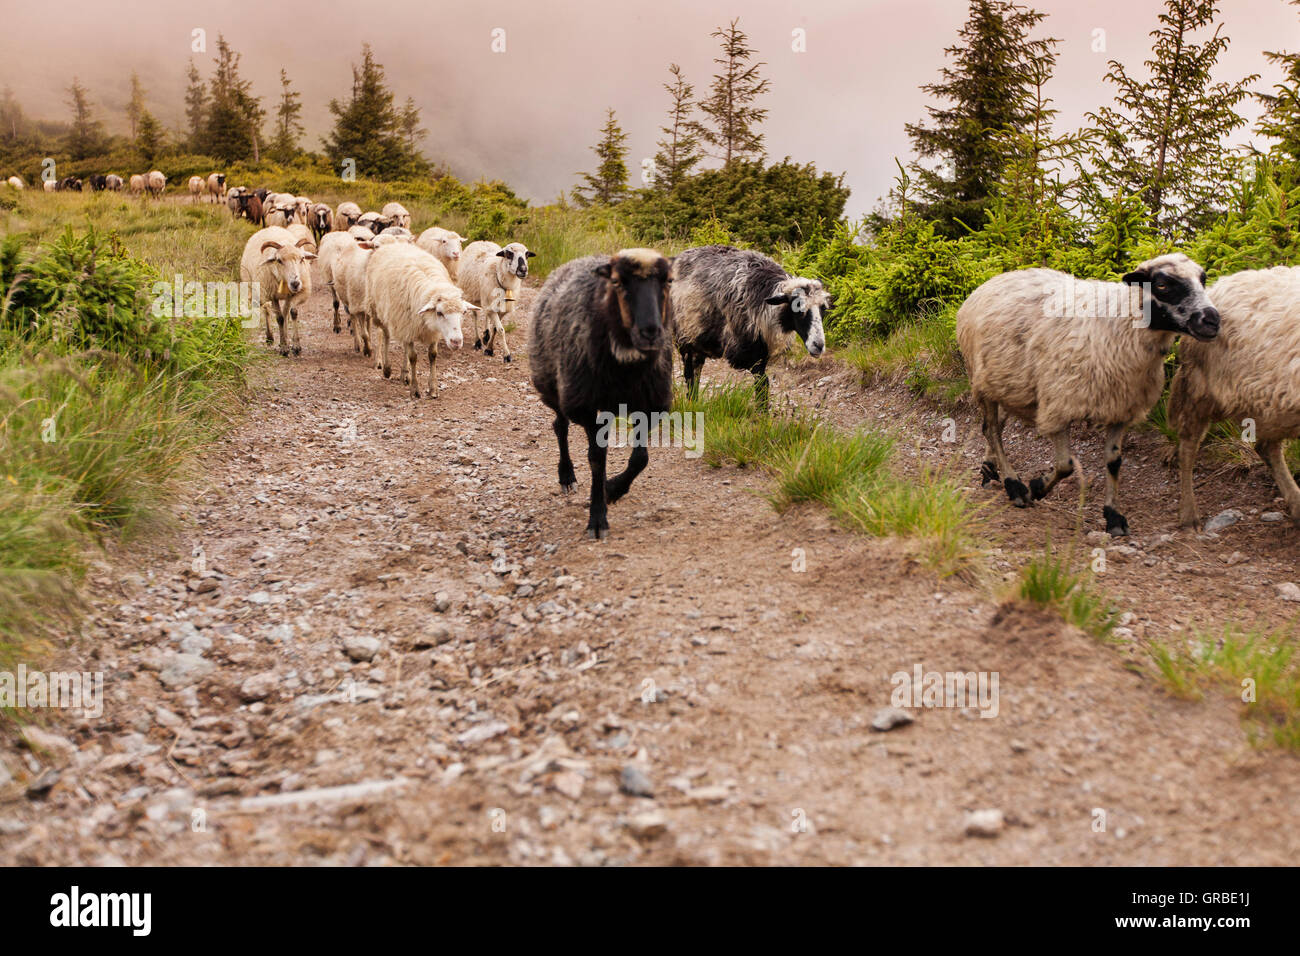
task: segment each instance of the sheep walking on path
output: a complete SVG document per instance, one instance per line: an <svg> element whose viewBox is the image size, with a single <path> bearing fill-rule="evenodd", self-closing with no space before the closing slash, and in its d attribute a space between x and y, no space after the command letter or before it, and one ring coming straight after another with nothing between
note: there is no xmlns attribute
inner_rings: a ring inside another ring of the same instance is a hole
<svg viewBox="0 0 1300 956"><path fill-rule="evenodd" d="M551 274L538 295L530 332L529 359L532 381L543 402L555 412L553 427L559 446L559 483L566 495L577 482L567 443L570 421L579 425L587 434L592 482L587 530L588 538L608 537L607 505L622 497L649 461L647 434L633 430L631 456L624 472L606 480L608 433L602 435L599 414L666 413L671 400L672 354L669 290L670 262L653 249L625 249L613 256L592 256L568 262Z"/></svg>
<svg viewBox="0 0 1300 956"><path fill-rule="evenodd" d="M976 289L958 309L955 334L969 374L972 397L982 413L987 452L980 474L984 483L1001 479L1009 499L1020 508L1042 498L1079 467L1070 449L1070 423L1083 420L1104 427L1107 471L1103 514L1109 534L1128 535L1127 519L1116 508L1124 431L1152 409L1164 388L1164 360L1178 334L1187 333L1199 339L1211 339L1219 332L1219 314L1206 294L1204 269L1183 254L1170 254L1142 263L1119 283L1079 279L1050 269L1028 269L997 275ZM1021 419L1054 444L1055 468L1048 479L1034 478L1026 487L1009 461L1002 443L1002 429L1009 415Z"/></svg>
<svg viewBox="0 0 1300 956"><path fill-rule="evenodd" d="M1300 437L1300 266L1238 272L1219 280L1208 290L1221 316L1220 335L1212 341L1185 341L1179 346L1179 367L1170 389L1169 419L1179 435L1180 525L1191 528L1199 525L1192 476L1200 444L1211 423L1228 418L1254 441L1256 453L1268 464L1292 519L1300 522L1300 489L1285 460L1284 441Z"/></svg>
<svg viewBox="0 0 1300 956"><path fill-rule="evenodd" d="M295 237L286 228L268 227L253 234L247 242L241 259L240 270L241 281L255 283L266 327L267 344L274 342L272 323L273 315L279 330L279 350L281 355L301 354L301 346L298 323L298 312L311 293L310 263L316 256L295 244ZM290 326L291 342L286 340L286 323Z"/></svg>
<svg viewBox="0 0 1300 956"><path fill-rule="evenodd" d="M477 314L474 319L474 348L482 347L486 355L492 356L499 340L504 362L512 361L502 319L514 310L523 281L529 275L528 259L536 255L520 243L511 243L504 248L492 242L477 241L464 248L456 280L467 300L481 307L485 319L483 337L479 336Z"/></svg>

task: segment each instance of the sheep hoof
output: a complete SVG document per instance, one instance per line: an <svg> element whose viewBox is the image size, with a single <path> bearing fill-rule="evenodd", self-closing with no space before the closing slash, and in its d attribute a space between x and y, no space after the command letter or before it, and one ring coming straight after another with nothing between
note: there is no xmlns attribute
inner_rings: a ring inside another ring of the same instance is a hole
<svg viewBox="0 0 1300 956"><path fill-rule="evenodd" d="M609 537L609 530L607 526L599 528L589 526L587 530L587 535L588 539L597 540L603 540Z"/></svg>
<svg viewBox="0 0 1300 956"><path fill-rule="evenodd" d="M1029 504L1029 492L1025 485L1017 479L1009 477L1004 479L1004 487L1009 498L1016 507L1027 507Z"/></svg>
<svg viewBox="0 0 1300 956"><path fill-rule="evenodd" d="M486 356L494 356L494 351L490 348L484 348L483 351Z"/></svg>
<svg viewBox="0 0 1300 956"><path fill-rule="evenodd" d="M986 461L981 464L980 474L982 487L986 486L990 483L999 481L1000 477L996 465L993 463Z"/></svg>
<svg viewBox="0 0 1300 956"><path fill-rule="evenodd" d="M289 357L290 351L286 348L279 348L279 354L284 357Z"/></svg>
<svg viewBox="0 0 1300 956"><path fill-rule="evenodd" d="M476 350L481 348L482 346L481 340L476 338L473 346Z"/></svg>
<svg viewBox="0 0 1300 956"><path fill-rule="evenodd" d="M1103 515L1106 521L1106 530L1112 537L1124 537L1130 534L1128 525L1125 516L1110 506L1104 506Z"/></svg>
<svg viewBox="0 0 1300 956"><path fill-rule="evenodd" d="M391 368L385 365L382 369L383 376L387 379L391 377Z"/></svg>
<svg viewBox="0 0 1300 956"><path fill-rule="evenodd" d="M506 363L511 363L512 359L513 358L509 355L505 355L503 361Z"/></svg>
<svg viewBox="0 0 1300 956"><path fill-rule="evenodd" d="M1040 476L1032 479L1029 485L1032 500L1036 501L1044 498L1047 492L1045 487L1045 483Z"/></svg>
<svg viewBox="0 0 1300 956"><path fill-rule="evenodd" d="M293 346L292 351L293 355L298 356L300 355L302 350L301 346Z"/></svg>
<svg viewBox="0 0 1300 956"><path fill-rule="evenodd" d="M274 339L272 335L267 335L265 342L269 345L274 344Z"/></svg>

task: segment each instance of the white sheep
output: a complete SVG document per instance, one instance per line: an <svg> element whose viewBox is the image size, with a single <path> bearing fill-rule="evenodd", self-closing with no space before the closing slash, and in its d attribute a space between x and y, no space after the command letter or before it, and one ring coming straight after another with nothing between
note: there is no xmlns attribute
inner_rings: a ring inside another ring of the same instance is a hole
<svg viewBox="0 0 1300 956"><path fill-rule="evenodd" d="M515 308L523 281L528 275L528 258L536 255L521 243L513 242L504 247L490 241L475 241L465 248L460 258L456 281L468 301L480 307L485 318L484 331L481 342L478 330L478 315L474 315L474 348L482 348L487 356L493 355L499 339L504 362L510 363L511 356L505 334L503 321Z"/></svg>
<svg viewBox="0 0 1300 956"><path fill-rule="evenodd" d="M310 228L301 222L294 222L285 228L294 236L295 245L308 250L314 254L318 254L318 248L316 240Z"/></svg>
<svg viewBox="0 0 1300 956"><path fill-rule="evenodd" d="M1279 266L1270 269L1243 271L1221 278L1208 290L1221 316L1220 334L1212 341L1182 341L1178 352L1179 368L1170 387L1169 418L1179 438L1180 525L1191 528L1199 524L1192 477L1199 447L1211 423L1228 418L1254 441L1256 453L1268 464L1292 519L1300 522L1300 491L1284 457L1284 441L1300 437L1300 267Z"/></svg>
<svg viewBox="0 0 1300 956"><path fill-rule="evenodd" d="M145 184L146 188L151 195L155 197L161 196L166 186L166 178L164 174L157 170L152 170L147 175L145 179Z"/></svg>
<svg viewBox="0 0 1300 956"><path fill-rule="evenodd" d="M381 216L392 223L405 229L410 229L411 215L401 203L391 202L384 205L381 211Z"/></svg>
<svg viewBox="0 0 1300 956"><path fill-rule="evenodd" d="M462 316L478 307L465 302L441 263L423 250L404 242L391 242L371 252L365 271L366 295L366 313L371 323L378 325L381 340L376 363L386 378L391 375L388 353L389 339L394 337L405 350L403 382L409 371L411 396L419 398L417 346L426 348L430 364L428 396L437 398L436 363L439 342L454 350L463 345Z"/></svg>
<svg viewBox="0 0 1300 956"><path fill-rule="evenodd" d="M129 179L129 192L133 195L142 195L146 188L145 176L138 174L132 174Z"/></svg>
<svg viewBox="0 0 1300 956"><path fill-rule="evenodd" d="M462 255L462 244L464 240L459 234L440 227L431 227L420 234L416 242L417 246L432 254L442 262L454 280L458 277L459 261Z"/></svg>
<svg viewBox="0 0 1300 956"><path fill-rule="evenodd" d="M295 356L301 353L298 319L299 306L304 305L311 292L310 262L316 258L315 254L298 247L292 233L281 227L267 227L253 234L247 242L240 263L240 281L257 284L257 290L266 328L266 342L273 343L272 315L279 326L279 350L281 355L290 355L290 347L286 340L286 321L291 325L292 352Z"/></svg>
<svg viewBox="0 0 1300 956"><path fill-rule="evenodd" d="M190 177L187 184L188 190L192 198L192 202L197 203L205 187L205 181L200 177L195 175Z"/></svg>
<svg viewBox="0 0 1300 956"><path fill-rule="evenodd" d="M1110 535L1128 535L1127 519L1115 508L1124 431L1152 409L1164 387L1164 359L1178 333L1209 339L1218 333L1219 315L1206 293L1204 269L1183 254L1171 254L1144 262L1119 283L1079 279L1050 269L1028 269L995 276L976 289L961 306L956 316L956 337L966 364L973 398L982 411L987 453L980 473L985 484L1001 477L1008 497L1020 508L1041 498L1079 466L1070 449L1069 425L1084 420L1105 427L1107 474L1103 515ZM1009 462L1000 438L1007 416L1020 418L1053 443L1056 464L1050 479L1034 478L1026 488Z"/></svg>
<svg viewBox="0 0 1300 956"><path fill-rule="evenodd" d="M51 193L57 191L57 182L53 180L43 180L43 188L44 192Z"/></svg>
<svg viewBox="0 0 1300 956"><path fill-rule="evenodd" d="M9 186L16 190L21 190L25 189L25 184L19 176L15 175L10 177L6 180Z"/></svg>
<svg viewBox="0 0 1300 956"><path fill-rule="evenodd" d="M346 201L338 205L334 221L334 228L338 231L347 231L356 225L363 212L356 202Z"/></svg>
<svg viewBox="0 0 1300 956"><path fill-rule="evenodd" d="M213 203L220 203L224 201L226 194L226 174L214 172L207 177L206 184L206 190Z"/></svg>

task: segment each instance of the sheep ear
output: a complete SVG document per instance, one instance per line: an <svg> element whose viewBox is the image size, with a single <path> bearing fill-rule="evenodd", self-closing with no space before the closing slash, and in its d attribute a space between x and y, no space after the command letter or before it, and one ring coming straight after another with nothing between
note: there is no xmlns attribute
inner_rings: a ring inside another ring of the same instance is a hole
<svg viewBox="0 0 1300 956"><path fill-rule="evenodd" d="M535 257L536 253L530 250L531 251L526 251L525 256L527 258Z"/></svg>
<svg viewBox="0 0 1300 956"><path fill-rule="evenodd" d="M764 302L769 305L779 305L788 303L790 301L790 297L787 293L786 295L780 295L768 298Z"/></svg>
<svg viewBox="0 0 1300 956"><path fill-rule="evenodd" d="M464 303L464 307L463 311L468 312L477 312L482 310L479 306L468 303Z"/></svg>
<svg viewBox="0 0 1300 956"><path fill-rule="evenodd" d="M508 258L510 254L507 249L501 249L496 255L497 257Z"/></svg>
<svg viewBox="0 0 1300 956"><path fill-rule="evenodd" d="M1131 285L1144 283L1148 281L1150 277L1148 273L1141 270L1137 270L1124 275L1121 281L1125 284Z"/></svg>
<svg viewBox="0 0 1300 956"><path fill-rule="evenodd" d="M438 305L438 301L436 300L431 300L419 309L417 314L424 314L428 312L436 312Z"/></svg>
<svg viewBox="0 0 1300 956"><path fill-rule="evenodd" d="M611 278L612 270L612 263L607 262L598 266L593 270L596 275L606 279Z"/></svg>

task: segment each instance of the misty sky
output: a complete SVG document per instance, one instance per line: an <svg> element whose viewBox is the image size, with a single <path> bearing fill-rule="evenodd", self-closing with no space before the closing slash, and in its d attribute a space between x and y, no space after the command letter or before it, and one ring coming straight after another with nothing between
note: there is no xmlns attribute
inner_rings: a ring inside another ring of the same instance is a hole
<svg viewBox="0 0 1300 956"><path fill-rule="evenodd" d="M186 66L194 27L207 29L208 53L193 55L207 77L219 32L243 55L242 71L272 110L282 65L303 97L307 148L319 149L320 136L330 125L327 101L347 94L361 42L370 41L399 100L413 96L429 130L424 151L463 178L502 178L533 201L548 201L574 184L574 172L594 166L591 152L606 106L613 106L629 136L629 165L635 174L642 158L653 155L667 103L668 63L679 62L699 95L707 88L717 47L709 32L739 14L772 84L764 130L770 158L790 157L848 175L851 216L871 211L896 174L893 159L911 155L903 124L922 118L927 99L918 86L933 81L966 14L966 0L731 0L658 0L629 3L588 0L519 0L488 2L314 0L294 3L236 0L187 5L139 0L64 0L56 6L1 0L0 84L12 87L29 115L63 118L67 85L75 73L91 91L98 115L111 131L121 131L130 70L137 69L149 91L149 107L170 130L182 126ZM1060 128L1079 125L1085 111L1110 100L1114 90L1102 81L1108 57L1135 68L1147 55L1161 0L1041 0L1031 5L1050 14L1043 28L1063 41L1052 87ZM1280 0L1223 0L1220 11L1232 44L1220 64L1220 79L1261 72L1260 88L1280 76L1260 51L1300 48L1300 11ZM807 53L791 51L791 33L798 26L807 32ZM491 52L491 32L505 28L507 52ZM1096 29L1105 30L1105 53L1092 52ZM1242 109L1252 121L1259 112L1252 102Z"/></svg>

